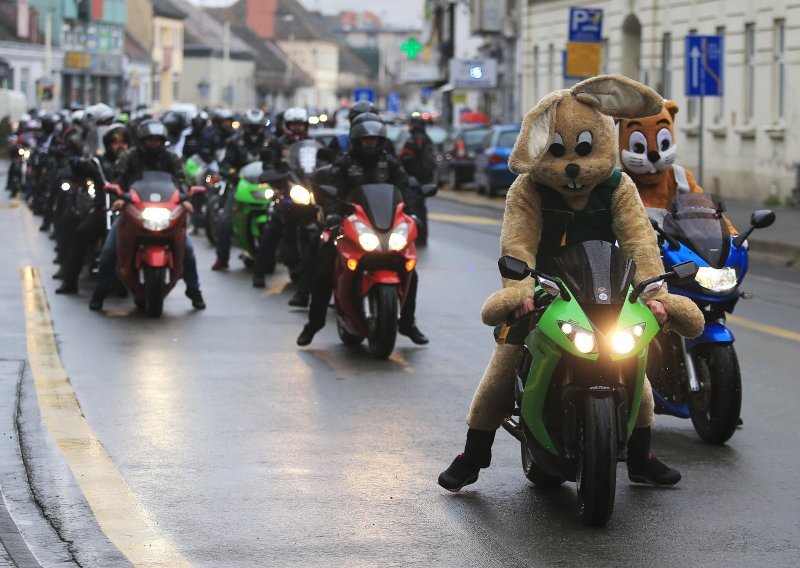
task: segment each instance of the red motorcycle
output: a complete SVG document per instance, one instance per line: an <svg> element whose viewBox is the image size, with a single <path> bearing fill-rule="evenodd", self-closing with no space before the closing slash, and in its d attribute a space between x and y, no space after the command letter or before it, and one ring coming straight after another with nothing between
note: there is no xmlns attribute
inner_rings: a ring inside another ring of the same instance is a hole
<svg viewBox="0 0 800 568"><path fill-rule="evenodd" d="M411 274L417 263L415 240L418 234L416 220L406 212L400 191L392 184L365 184L354 191L347 205L353 212L342 221L340 232L327 231L322 235L324 240L336 237L337 259L334 270L334 293L338 334L345 345L358 345L367 337L370 352L375 358L386 359L394 349L398 328L398 316L407 296ZM432 197L436 192L436 186L430 185L422 188L422 197ZM336 200L336 187L320 186L321 190Z"/></svg>
<svg viewBox="0 0 800 568"><path fill-rule="evenodd" d="M163 311L163 300L183 275L187 213L180 200L180 193L169 173L158 171L144 171L142 178L132 184L129 191L130 201L123 209L117 223L117 273L120 280L131 292L137 305L150 317L159 317ZM122 194L121 186L107 183L104 188L107 193ZM203 186L192 186L190 196L203 191Z"/></svg>

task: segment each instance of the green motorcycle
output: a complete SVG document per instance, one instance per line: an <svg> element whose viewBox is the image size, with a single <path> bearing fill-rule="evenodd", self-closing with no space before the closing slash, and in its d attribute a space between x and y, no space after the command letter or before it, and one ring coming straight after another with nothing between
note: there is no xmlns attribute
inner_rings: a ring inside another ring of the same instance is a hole
<svg viewBox="0 0 800 568"><path fill-rule="evenodd" d="M259 244L260 235L268 219L268 209L275 195L273 188L267 183L261 181L263 166L260 160L247 165L240 170L238 182L233 196L234 200L231 210L231 217L233 236L233 243L240 248L243 252L241 257L247 266L252 266Z"/></svg>
<svg viewBox="0 0 800 568"><path fill-rule="evenodd" d="M538 282L536 310L510 325L498 326L496 333L498 342L523 344L523 354L517 366L516 399L518 421L509 417L502 426L521 442L523 472L537 486L555 487L567 480L576 482L580 516L586 525L605 526L614 508L617 462L627 459L627 442L637 418L643 386L649 345L659 330L659 325L644 301L668 282L677 284L693 279L698 267L692 262L676 265L670 273L632 285L636 264L624 257L620 249L605 241L589 241L571 248L555 261L554 269L563 276L559 278L530 269L523 261L506 256L499 260L500 273L506 279L521 280L529 276Z"/></svg>

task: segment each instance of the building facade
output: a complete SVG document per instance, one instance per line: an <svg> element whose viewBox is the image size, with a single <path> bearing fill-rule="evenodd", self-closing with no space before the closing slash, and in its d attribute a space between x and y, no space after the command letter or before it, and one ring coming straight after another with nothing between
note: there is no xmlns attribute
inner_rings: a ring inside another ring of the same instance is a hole
<svg viewBox="0 0 800 568"><path fill-rule="evenodd" d="M788 200L795 185L795 172L800 162L800 118L796 94L800 78L800 4L787 0L696 0L671 3L634 0L585 1L581 6L604 9L601 73L620 73L641 81L678 103L681 109L676 119L680 163L698 174L700 140L702 136L704 151L702 183L706 191L733 198ZM521 56L521 114L529 109L546 93L572 83L564 78L562 54L566 46L570 2L565 0L523 2L521 31L524 44ZM702 103L704 122L700 125L700 99L685 97L685 37L698 34L724 36L723 97L706 98Z"/></svg>

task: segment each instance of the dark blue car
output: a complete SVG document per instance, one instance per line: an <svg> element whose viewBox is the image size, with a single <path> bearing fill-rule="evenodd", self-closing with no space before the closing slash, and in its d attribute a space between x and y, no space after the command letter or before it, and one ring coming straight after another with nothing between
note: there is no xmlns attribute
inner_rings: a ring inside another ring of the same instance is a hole
<svg viewBox="0 0 800 568"><path fill-rule="evenodd" d="M481 150L476 157L475 166L475 183L478 193L485 194L492 196L496 195L498 190L507 189L517 177L508 168L509 157L521 128L519 124L511 125L498 125L491 127L483 142Z"/></svg>

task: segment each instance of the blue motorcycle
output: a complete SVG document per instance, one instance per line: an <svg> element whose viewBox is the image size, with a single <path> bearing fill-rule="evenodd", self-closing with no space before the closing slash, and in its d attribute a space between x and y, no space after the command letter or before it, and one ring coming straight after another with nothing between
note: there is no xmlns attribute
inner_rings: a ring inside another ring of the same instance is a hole
<svg viewBox="0 0 800 568"><path fill-rule="evenodd" d="M726 314L732 313L737 302L745 294L739 289L748 270L747 239L753 230L770 226L775 221L775 213L769 210L755 211L751 217L751 226L738 236L733 237L723 216L724 206L720 200L704 194L684 194L676 196L668 210L648 209L651 222L658 236L665 272L681 262L694 261L699 268L694 281L689 284L670 287L670 292L688 297L694 301L704 314L706 327L700 337L685 339L673 333L660 333L652 344L648 361L648 373L653 389L656 413L691 419L695 429L701 438L708 443L723 444L732 436L740 420L742 390L739 364L733 344L734 336L726 325Z"/></svg>

